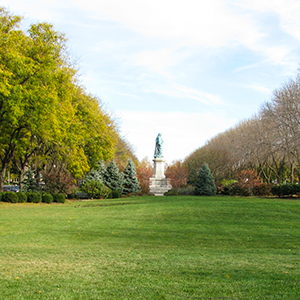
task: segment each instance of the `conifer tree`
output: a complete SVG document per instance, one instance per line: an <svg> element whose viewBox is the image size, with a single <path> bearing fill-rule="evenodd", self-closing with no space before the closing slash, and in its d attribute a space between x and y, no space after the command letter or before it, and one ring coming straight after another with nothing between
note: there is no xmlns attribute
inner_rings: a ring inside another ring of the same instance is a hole
<svg viewBox="0 0 300 300"><path fill-rule="evenodd" d="M216 195L216 187L214 182L214 178L207 164L204 164L200 171L199 172L196 183L195 191L196 195L205 196L211 196Z"/></svg>
<svg viewBox="0 0 300 300"><path fill-rule="evenodd" d="M120 173L118 167L113 159L107 166L106 170L104 174L104 184L114 191L114 190L119 192L122 193L123 187L122 189L123 179L122 173Z"/></svg>
<svg viewBox="0 0 300 300"><path fill-rule="evenodd" d="M128 194L134 194L138 191L140 190L140 185L136 176L136 172L135 165L131 159L129 159L124 171L123 172L123 194L127 195Z"/></svg>

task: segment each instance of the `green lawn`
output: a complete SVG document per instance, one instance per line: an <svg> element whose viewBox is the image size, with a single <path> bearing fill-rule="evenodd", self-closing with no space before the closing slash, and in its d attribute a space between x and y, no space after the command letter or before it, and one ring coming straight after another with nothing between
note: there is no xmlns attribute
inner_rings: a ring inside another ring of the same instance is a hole
<svg viewBox="0 0 300 300"><path fill-rule="evenodd" d="M141 197L100 201L72 201L65 204L16 204L0 203L0 299L88 299L258 299L262 300L271 299L300 299L300 200L292 200L222 197L179 197Z"/></svg>

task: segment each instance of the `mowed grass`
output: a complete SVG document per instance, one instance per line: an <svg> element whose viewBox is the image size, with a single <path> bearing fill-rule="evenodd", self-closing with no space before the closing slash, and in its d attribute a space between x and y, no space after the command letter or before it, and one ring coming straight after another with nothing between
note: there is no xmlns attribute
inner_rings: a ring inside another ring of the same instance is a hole
<svg viewBox="0 0 300 300"><path fill-rule="evenodd" d="M65 204L14 204L0 203L0 299L174 299L291 299L300 299L300 200L218 197L177 197L140 197L100 201L71 201Z"/></svg>

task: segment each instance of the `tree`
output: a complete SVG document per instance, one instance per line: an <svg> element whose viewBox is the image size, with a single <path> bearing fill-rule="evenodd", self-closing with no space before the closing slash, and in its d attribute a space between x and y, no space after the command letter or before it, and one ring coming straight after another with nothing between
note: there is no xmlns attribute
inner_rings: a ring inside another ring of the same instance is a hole
<svg viewBox="0 0 300 300"><path fill-rule="evenodd" d="M112 190L114 191L115 190L121 193L122 195L123 187L122 188L123 181L123 177L121 172L120 174L118 167L113 159L107 166L106 171L104 174L104 184Z"/></svg>
<svg viewBox="0 0 300 300"><path fill-rule="evenodd" d="M138 191L140 191L140 186L137 178L136 175L135 165L131 159L129 159L124 171L123 172L123 194L127 195L128 194L134 194Z"/></svg>
<svg viewBox="0 0 300 300"><path fill-rule="evenodd" d="M68 171L63 168L64 169L60 169L57 165L54 169L53 167L50 171L44 171L41 173L43 180L45 184L44 190L52 194L56 194L60 193L65 195L72 194L75 188L75 183L74 179Z"/></svg>
<svg viewBox="0 0 300 300"><path fill-rule="evenodd" d="M172 164L168 166L165 172L166 177L170 179L171 180L171 184L173 188L177 188L186 186L188 177L188 173L187 169L183 163L179 160L172 162Z"/></svg>
<svg viewBox="0 0 300 300"><path fill-rule="evenodd" d="M51 24L43 23L31 26L27 34L18 29L21 18L17 16L12 16L4 9L0 7L0 79L1 83L0 92L0 159L1 163L0 190L3 184L3 174L14 157L28 156L28 148L36 136L47 143L58 143L64 139L60 134L61 122L65 120L64 126L72 119L72 107L70 107L70 91L68 87L72 84L74 72L65 58L64 47L65 39L63 35L54 31Z"/></svg>
<svg viewBox="0 0 300 300"><path fill-rule="evenodd" d="M100 100L86 93L82 87L78 85L77 71L70 61L66 45L66 38L63 34L54 30L53 25L46 23L40 23L31 25L28 31L24 32L19 29L21 18L8 13L4 8L0 8L0 151L0 192L2 188L6 170L13 165L19 170L20 183L27 167L32 167L38 175L48 164L56 161L65 165L74 178L80 178L91 169L95 168L98 161L113 159L119 135L114 121L102 108Z"/></svg>
<svg viewBox="0 0 300 300"><path fill-rule="evenodd" d="M147 157L146 157L138 164L137 171L137 177L140 184L141 190L143 194L148 194L149 192L150 177L153 175L153 167L151 163Z"/></svg>
<svg viewBox="0 0 300 300"><path fill-rule="evenodd" d="M216 187L214 181L214 179L207 164L204 164L200 171L199 172L195 188L195 191L196 195L205 196L211 196L216 195Z"/></svg>

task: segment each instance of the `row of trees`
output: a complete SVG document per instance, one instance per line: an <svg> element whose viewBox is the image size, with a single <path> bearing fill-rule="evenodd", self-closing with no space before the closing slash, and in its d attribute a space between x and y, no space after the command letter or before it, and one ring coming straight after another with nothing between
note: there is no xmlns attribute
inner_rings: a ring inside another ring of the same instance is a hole
<svg viewBox="0 0 300 300"><path fill-rule="evenodd" d="M77 68L71 60L67 48L65 34L55 31L52 25L47 23L32 24L26 33L20 29L21 17L11 14L4 8L0 8L0 154L0 192L2 191L6 172L10 170L14 173L18 173L20 184L23 180L24 174L28 167L33 168L36 174L44 173L51 174L54 169L69 173L73 178L80 178L90 170L94 168L98 161L116 159L124 168L128 158L136 159L129 144L120 137L116 123L110 114L104 110L99 99L85 92L84 88L79 83Z"/></svg>
<svg viewBox="0 0 300 300"><path fill-rule="evenodd" d="M279 89L275 90L271 100L263 104L258 114L249 119L242 121L232 128L214 137L203 146L199 148L192 153L183 161L177 161L172 163L168 168L166 172L167 176L172 179L171 184L176 187L183 186L187 184L195 185L197 180L198 173L204 163L207 163L217 183L222 183L226 185L240 182L240 188L243 182L248 182L247 193L254 188L249 185L251 181L257 188L263 182L270 185L276 183L289 183L299 182L300 166L300 74L298 74L295 79L291 79Z"/></svg>

